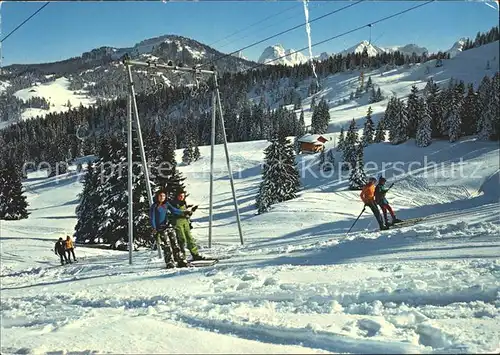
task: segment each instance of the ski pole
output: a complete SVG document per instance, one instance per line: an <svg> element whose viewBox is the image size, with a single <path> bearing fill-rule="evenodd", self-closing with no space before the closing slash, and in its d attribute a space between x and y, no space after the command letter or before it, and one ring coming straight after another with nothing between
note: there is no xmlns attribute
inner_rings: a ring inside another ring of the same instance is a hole
<svg viewBox="0 0 500 355"><path fill-rule="evenodd" d="M366 205L365 205L362 210L360 214L358 216L349 230L346 234L350 234L349 233L357 222L361 216L364 212L366 208Z"/></svg>

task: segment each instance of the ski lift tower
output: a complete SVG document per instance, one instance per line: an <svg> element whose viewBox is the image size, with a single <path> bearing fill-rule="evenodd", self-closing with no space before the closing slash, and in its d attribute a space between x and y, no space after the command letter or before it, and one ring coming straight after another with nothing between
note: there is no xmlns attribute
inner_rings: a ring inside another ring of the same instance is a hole
<svg viewBox="0 0 500 355"><path fill-rule="evenodd" d="M132 158L133 141L132 140L132 127L135 122L139 144L142 164L146 181L147 193L150 205L154 204L150 184L149 174L142 136L135 90L131 67L136 66L171 71L176 71L192 73L196 79L203 74L211 76L212 90L211 152L210 161L210 185L209 218L209 227L208 244L210 249L212 242L213 212L213 188L214 166L214 155L216 116L218 110L221 121L221 130L223 134L225 154L227 166L231 187L239 234L241 244L244 244L239 211L234 185L233 175L229 158L228 146L221 100L217 77L217 73L214 66L209 70L203 70L196 66L192 68L179 65L174 65L170 60L166 65L148 61L146 62L131 60L127 53L122 59L122 63L125 65L127 73L129 90L127 103L128 141L127 151L128 165L128 215L129 224L128 229L129 233L128 237L129 245L129 263L132 264L133 228L133 203ZM159 240L157 240L158 257L162 257Z"/></svg>
<svg viewBox="0 0 500 355"><path fill-rule="evenodd" d="M3 73L3 57L2 46L2 42L0 42L0 75L4 74ZM1 10L3 2L4 1L0 0L0 38L2 38L2 12Z"/></svg>

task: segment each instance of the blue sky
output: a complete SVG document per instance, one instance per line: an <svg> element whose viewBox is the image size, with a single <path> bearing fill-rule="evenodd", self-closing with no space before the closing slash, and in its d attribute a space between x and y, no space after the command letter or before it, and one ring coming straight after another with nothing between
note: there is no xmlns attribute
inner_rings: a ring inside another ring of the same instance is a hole
<svg viewBox="0 0 500 355"><path fill-rule="evenodd" d="M150 2L102 2L53 2L2 43L3 65L18 63L36 63L61 60L80 55L84 52L102 46L128 47L144 39L166 34L176 34L192 38L227 53L301 23L305 20L302 2L292 1L269 2L249 1L222 1L178 2L164 3L160 1ZM480 2L448 1L439 1L373 26L371 37L374 44L380 46L402 45L412 43L427 47L431 52L450 48L459 37L474 37L477 31L485 31L498 24L498 11ZM312 43L369 23L414 5L416 1L366 1L348 9L320 20L311 24ZM4 2L2 6L2 38L41 6L44 2ZM300 49L308 45L304 26L291 32L248 49L242 53L248 58L256 61L266 46L280 43L286 48ZM359 31L313 48L313 54L338 52L370 37L369 28ZM346 5L345 1L310 1L309 6L310 20ZM221 39L269 16L277 15L222 42Z"/></svg>

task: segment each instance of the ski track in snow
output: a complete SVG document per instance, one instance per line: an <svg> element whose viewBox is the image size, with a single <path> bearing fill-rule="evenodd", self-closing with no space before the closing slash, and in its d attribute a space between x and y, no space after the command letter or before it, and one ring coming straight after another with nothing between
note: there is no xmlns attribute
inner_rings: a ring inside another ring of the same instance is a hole
<svg viewBox="0 0 500 355"><path fill-rule="evenodd" d="M498 144L465 137L454 144L436 140L427 148L417 148L412 141L397 146L374 144L365 149L365 161L384 162L421 162L424 156L438 164L433 171L418 167L400 174L394 166L367 172L373 176L383 173L394 185L388 197L401 219L425 217L420 223L380 232L371 213L363 214L350 234L345 235L362 208L358 191L350 191L337 173L330 177L315 177L316 156L298 156L298 162L311 164L301 180L304 188L295 199L274 206L270 212L256 216L254 205L265 141L233 143L229 144L245 243L240 246L223 147L215 146L214 217L213 249L207 250L209 163L209 147L200 147L202 158L189 166L178 165L185 176L191 203L200 205L193 220L193 232L205 254L222 257L219 263L212 267L167 271L155 251L140 250L134 253L134 264L128 265L128 253L76 246L77 263L60 267L52 249L57 238L73 232L82 175L72 166L69 173L57 178L45 178L43 172L31 173L25 183L31 214L29 220L0 222L1 354L128 353L490 353L500 352L500 173ZM463 80L481 80L484 70L485 51L494 48L490 45L458 54L434 75L436 80L445 80L449 73L463 73ZM372 78L384 91L405 94L413 83L424 84L423 66L406 69L398 68ZM356 83L356 74L346 73L324 79L318 96L336 100L348 95ZM362 118L367 108L362 99L332 108L330 131L336 131L353 117ZM373 104L375 123L385 103Z"/></svg>

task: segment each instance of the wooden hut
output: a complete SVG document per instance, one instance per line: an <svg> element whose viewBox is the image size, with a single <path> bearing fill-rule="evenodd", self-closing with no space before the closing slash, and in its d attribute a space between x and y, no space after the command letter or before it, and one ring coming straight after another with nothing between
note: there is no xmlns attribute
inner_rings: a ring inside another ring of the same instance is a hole
<svg viewBox="0 0 500 355"><path fill-rule="evenodd" d="M305 135L299 139L300 148L300 152L303 153L315 153L319 152L324 149L324 143L328 140L324 136L316 134L307 134Z"/></svg>

